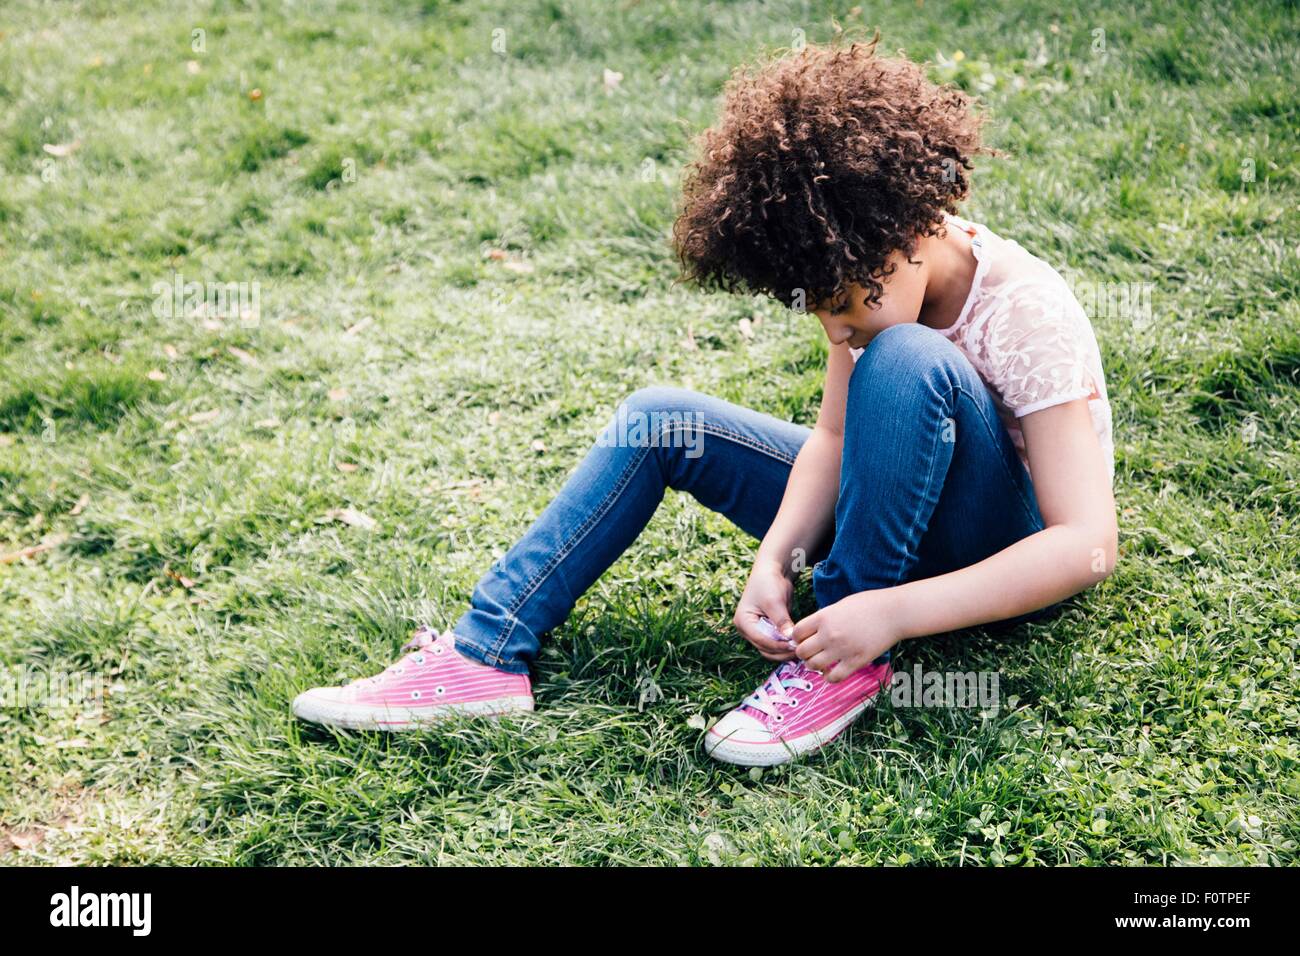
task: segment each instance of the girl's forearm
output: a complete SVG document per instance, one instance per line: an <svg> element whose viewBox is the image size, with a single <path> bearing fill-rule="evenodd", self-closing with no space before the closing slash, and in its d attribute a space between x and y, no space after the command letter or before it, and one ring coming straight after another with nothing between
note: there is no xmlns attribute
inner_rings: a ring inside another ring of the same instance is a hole
<svg viewBox="0 0 1300 956"><path fill-rule="evenodd" d="M1116 544L1113 532L1059 525L1042 530L973 565L935 577L914 581L889 589L895 624L904 639L935 634L1012 618L1035 611L1076 594L1108 576L1115 564Z"/></svg>
<svg viewBox="0 0 1300 956"><path fill-rule="evenodd" d="M783 574L793 577L803 566L800 560L813 552L833 526L835 504L838 498L842 437L825 428L815 428L796 458L777 515L759 547L756 563L767 562L779 567Z"/></svg>

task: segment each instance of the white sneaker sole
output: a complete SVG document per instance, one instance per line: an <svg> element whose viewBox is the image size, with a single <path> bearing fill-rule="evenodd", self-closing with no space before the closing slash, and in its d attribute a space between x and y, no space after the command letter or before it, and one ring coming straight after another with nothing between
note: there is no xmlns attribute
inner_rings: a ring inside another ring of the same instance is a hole
<svg viewBox="0 0 1300 956"><path fill-rule="evenodd" d="M797 737L762 743L740 741L714 733L712 729L706 733L704 744L706 754L718 761L735 765L753 767L773 766L789 762L801 755L815 751L830 743L837 737L864 712L876 703L878 695L873 695L821 729Z"/></svg>
<svg viewBox="0 0 1300 956"><path fill-rule="evenodd" d="M441 720L456 716L472 716L495 717L517 712L530 712L534 710L534 699L530 696L510 696L487 700L418 708L377 707L336 702L303 693L293 701L292 712L300 719L322 725L354 730L400 731L425 729Z"/></svg>

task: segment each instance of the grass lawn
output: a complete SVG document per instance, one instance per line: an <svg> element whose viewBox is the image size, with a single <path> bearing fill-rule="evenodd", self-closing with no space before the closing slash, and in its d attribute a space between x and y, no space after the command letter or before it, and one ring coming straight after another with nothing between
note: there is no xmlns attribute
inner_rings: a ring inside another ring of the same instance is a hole
<svg viewBox="0 0 1300 956"><path fill-rule="evenodd" d="M7 1L0 13L0 554L0 666L0 863L397 863L1295 863L1300 832L1297 653L1300 642L1300 97L1300 13L1295 2L1104 3L1085 13L1040 0L907 0L887 4L565 0L132 3ZM819 323L770 303L678 287L667 237L680 172L731 68L761 51L833 37L835 24L881 37L982 96L1002 158L982 160L967 215L1020 242L1090 290L1114 407L1122 554L1118 572L1050 622L999 634L974 631L908 643L898 666L999 674L997 710L881 706L820 756L761 774L716 765L699 750L700 729L750 691L768 668L729 627L755 542L688 499L669 498L644 538L587 596L539 661L536 714L420 735L334 734L292 721L287 704L300 689L377 672L417 622L450 625L482 571L545 506L620 399L647 383L684 385L807 423L815 413L826 349ZM257 311L163 309L176 282L257 284ZM92 694L42 691L56 677Z"/></svg>

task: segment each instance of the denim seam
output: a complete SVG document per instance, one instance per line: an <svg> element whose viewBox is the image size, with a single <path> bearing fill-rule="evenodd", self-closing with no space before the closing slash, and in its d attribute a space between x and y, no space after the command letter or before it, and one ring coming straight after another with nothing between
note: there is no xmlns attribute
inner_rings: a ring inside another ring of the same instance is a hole
<svg viewBox="0 0 1300 956"><path fill-rule="evenodd" d="M950 387L948 402L950 410L955 413L955 395L964 396L973 408L990 439L1000 447L1002 439L1002 429L1000 421L996 431L992 426L980 405L979 400L960 384L955 384ZM1033 511L1015 478L1006 467L1005 457L1000 459L1005 476L1014 490L1031 524L1036 523ZM929 456L929 470L926 475L925 487L932 481L935 458L934 448L938 440L938 431ZM907 535L910 548L919 518L918 512L914 517ZM901 568L894 577L893 587L898 585L904 573Z"/></svg>
<svg viewBox="0 0 1300 956"><path fill-rule="evenodd" d="M660 438L667 434L688 430L697 431L702 431L707 434L733 441L752 450L765 454L778 460L785 464L793 465L795 458L788 456L776 449L761 443L748 436L714 425L706 424L690 425L683 423L679 425L672 423L662 427L659 434Z"/></svg>
<svg viewBox="0 0 1300 956"><path fill-rule="evenodd" d="M506 663L500 653L512 634L517 622L516 613L535 592L542 582L585 538L596 524L608 513L614 500L620 496L635 472L647 458L652 446L645 445L638 449L639 453L632 458L611 490L588 518L578 528L573 538L550 558L528 581L521 593L504 611L511 621L487 652L494 664ZM683 423L682 428L703 429L705 433L733 441L788 464L793 464L793 458L788 458L778 451L737 433L708 424L687 426ZM678 426L670 423L659 430L660 438ZM474 641L466 642L481 649Z"/></svg>
<svg viewBox="0 0 1300 956"><path fill-rule="evenodd" d="M929 465L923 488L928 489L934 474L935 454L935 448L942 433L942 429L938 429L935 433L931 451L928 457ZM906 537L909 552L919 545L919 542L913 542L916 527L919 522L919 508L914 517ZM906 558L894 577L893 583L889 586L897 586L901 580L905 571ZM960 386L953 386L952 392L960 391ZM954 404L950 391L949 408Z"/></svg>
<svg viewBox="0 0 1300 956"><path fill-rule="evenodd" d="M545 564L530 578L521 592L505 611L510 622L493 645L491 652L492 659L499 663L503 661L500 654L517 624L516 613L536 591L542 582L585 538L590 531L608 512L613 502L622 492L644 460L649 446L639 449L640 453L631 459L611 489L588 517L575 530L573 537L551 556Z"/></svg>
<svg viewBox="0 0 1300 956"><path fill-rule="evenodd" d="M980 405L978 399L960 385L956 385L955 391L966 397L978 415L990 438L996 443L1000 444L1005 430L999 421L997 429L993 428ZM1037 523L1033 509L1025 497L1020 484L1007 468L1005 457L1001 457L999 461L1003 468L1004 474L1014 490L1031 524Z"/></svg>
<svg viewBox="0 0 1300 956"><path fill-rule="evenodd" d="M1000 446L1002 438L1001 430L993 430L978 400L959 383L951 387L948 403L951 410L955 411L955 397L959 395L965 397L976 413L988 436L995 444ZM1019 484L1008 470L1004 459L1000 459L1004 473L1031 523L1035 523L1033 511L1026 500ZM932 479L935 459L934 446L938 442L936 437L929 456L929 467L923 487L928 487ZM909 548L913 546L912 541L919 518L919 511L914 518L907 535ZM898 584L902 577L901 568L894 577L894 587Z"/></svg>
<svg viewBox="0 0 1300 956"><path fill-rule="evenodd" d="M453 632L457 649L469 648L477 653L468 655L483 664L513 673L525 674L529 671L526 666L520 667L517 662L504 660L483 645L461 633Z"/></svg>

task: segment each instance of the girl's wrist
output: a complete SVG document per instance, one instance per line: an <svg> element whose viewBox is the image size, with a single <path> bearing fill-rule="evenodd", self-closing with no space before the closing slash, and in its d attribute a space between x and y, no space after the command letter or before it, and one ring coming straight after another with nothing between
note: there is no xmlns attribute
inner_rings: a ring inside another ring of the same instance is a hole
<svg viewBox="0 0 1300 956"><path fill-rule="evenodd" d="M789 578L791 577L787 564L779 559L764 553L760 552L755 561L754 566L755 571L770 573L775 573L781 576Z"/></svg>
<svg viewBox="0 0 1300 956"><path fill-rule="evenodd" d="M916 629L913 619L914 606L910 600L906 585L899 585L876 592L885 603L884 613L891 622L893 632L899 642L919 636L921 632Z"/></svg>

